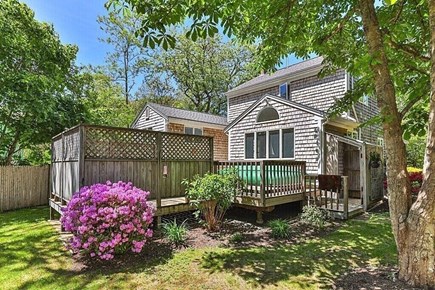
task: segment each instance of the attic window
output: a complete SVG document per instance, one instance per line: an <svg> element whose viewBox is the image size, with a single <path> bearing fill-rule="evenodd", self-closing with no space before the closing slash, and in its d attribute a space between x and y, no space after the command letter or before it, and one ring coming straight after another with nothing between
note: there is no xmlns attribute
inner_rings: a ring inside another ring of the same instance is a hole
<svg viewBox="0 0 435 290"><path fill-rule="evenodd" d="M279 86L279 96L282 98L287 99L289 98L288 89L288 84L286 83L284 83Z"/></svg>
<svg viewBox="0 0 435 290"><path fill-rule="evenodd" d="M145 110L145 119L148 120L150 119L150 110L148 106Z"/></svg>
<svg viewBox="0 0 435 290"><path fill-rule="evenodd" d="M259 112L257 116L257 122L263 122L277 120L279 119L279 115L276 109L270 106L269 106L267 107L266 107Z"/></svg>

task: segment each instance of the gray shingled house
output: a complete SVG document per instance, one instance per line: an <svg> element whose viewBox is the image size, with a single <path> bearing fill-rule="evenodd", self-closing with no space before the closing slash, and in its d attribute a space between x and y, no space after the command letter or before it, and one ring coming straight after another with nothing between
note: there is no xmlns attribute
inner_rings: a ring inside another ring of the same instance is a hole
<svg viewBox="0 0 435 290"><path fill-rule="evenodd" d="M272 74L262 74L242 84L226 93L228 102L228 125L225 129L229 139L229 159L249 161L262 160L293 160L306 161L307 174L330 174L348 176L350 196L360 200L366 210L370 203L382 196L382 168L374 169L370 167L370 152L374 151L381 152L383 141L380 134L380 127L376 125L362 127L358 126L379 113L373 98L364 97L347 112L338 117L328 118L326 111L352 87L353 79L344 69L320 79L318 75L322 67L323 57L317 57L276 71Z"/></svg>
<svg viewBox="0 0 435 290"><path fill-rule="evenodd" d="M209 136L213 137L214 157L215 160L228 160L228 138L223 129L228 125L227 118L225 117L204 113L170 107L148 102L136 117L130 128L141 129L145 129L157 131L171 132L187 134Z"/></svg>

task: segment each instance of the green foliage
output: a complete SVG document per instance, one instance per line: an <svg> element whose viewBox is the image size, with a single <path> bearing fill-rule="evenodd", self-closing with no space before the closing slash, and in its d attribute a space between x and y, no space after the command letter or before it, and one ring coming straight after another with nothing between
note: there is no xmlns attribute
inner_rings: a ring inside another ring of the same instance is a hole
<svg viewBox="0 0 435 290"><path fill-rule="evenodd" d="M242 242L244 238L242 233L238 232L237 232L233 234L232 234L229 239L229 242L235 244L241 243Z"/></svg>
<svg viewBox="0 0 435 290"><path fill-rule="evenodd" d="M187 227L185 224L186 221L184 221L180 224L177 224L177 222L175 218L172 222L168 222L163 224L162 229L165 236L169 241L170 242L176 246L179 246L185 243L187 238Z"/></svg>
<svg viewBox="0 0 435 290"><path fill-rule="evenodd" d="M281 219L274 219L276 220L271 220L268 224L268 225L271 229L271 235L273 238L280 239L286 239L290 237L290 226L288 222L288 221Z"/></svg>
<svg viewBox="0 0 435 290"><path fill-rule="evenodd" d="M201 177L196 175L192 181L183 180L182 184L186 186L186 195L194 206L199 209L205 220L206 224L208 230L213 231L218 230L223 220L225 212L231 205L237 192L239 180L238 175L233 172L229 172L225 175L213 174L208 173Z"/></svg>
<svg viewBox="0 0 435 290"><path fill-rule="evenodd" d="M328 216L328 212L319 208L319 207L312 205L307 205L303 207L303 211L300 217L301 221L306 224L319 228L323 228L327 219L329 218Z"/></svg>
<svg viewBox="0 0 435 290"><path fill-rule="evenodd" d="M407 156L407 160L408 166L418 167L419 168L423 168L425 147L425 137L413 136L406 143Z"/></svg>
<svg viewBox="0 0 435 290"><path fill-rule="evenodd" d="M100 72L86 72L87 80L88 80L87 85L88 98L86 99L85 106L89 115L88 122L97 125L104 125L118 127L129 127L135 118L136 112L134 103L126 103L123 97L122 88L117 83L112 81L110 77Z"/></svg>
<svg viewBox="0 0 435 290"><path fill-rule="evenodd" d="M0 163L12 164L14 154L22 149L50 141L52 136L78 123L86 120L86 112L83 104L84 94L79 71L74 65L77 50L76 46L62 44L52 25L34 20L34 13L26 5L14 0L6 0L1 2L0 9L0 29L1 33L0 50Z"/></svg>
<svg viewBox="0 0 435 290"><path fill-rule="evenodd" d="M153 58L153 63L148 66L148 75L137 95L140 98L146 98L153 102L169 102L178 107L203 112L222 114L226 111L226 97L224 93L254 76L257 72L252 64L255 46L251 45L242 45L234 41L223 41L222 37L218 35L194 41L178 31L174 33L177 41L174 48L167 51L156 49Z"/></svg>
<svg viewBox="0 0 435 290"><path fill-rule="evenodd" d="M106 58L105 73L110 76L112 80L116 82L121 86L125 101L127 104L132 96L132 92L135 88L137 78L145 73L149 62L147 51L135 34L136 31L140 28L143 17L132 11L119 15L110 10L107 16L99 16L97 21L101 25L101 29L106 33L106 38L100 40L112 46L113 50L107 54Z"/></svg>

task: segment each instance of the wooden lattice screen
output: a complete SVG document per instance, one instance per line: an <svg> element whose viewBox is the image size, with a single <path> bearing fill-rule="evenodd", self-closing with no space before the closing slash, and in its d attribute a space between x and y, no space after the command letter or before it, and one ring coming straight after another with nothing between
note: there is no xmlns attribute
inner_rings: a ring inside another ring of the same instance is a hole
<svg viewBox="0 0 435 290"><path fill-rule="evenodd" d="M204 136L198 136L133 129L98 126L81 125L66 131L53 138L52 147L52 197L56 200L66 203L79 188L86 185L105 182L109 180L113 182L122 181L130 181L136 186L151 192L151 198L166 198L184 196L184 189L180 182L184 179L189 179L198 174L204 174L212 169L213 157L213 138Z"/></svg>

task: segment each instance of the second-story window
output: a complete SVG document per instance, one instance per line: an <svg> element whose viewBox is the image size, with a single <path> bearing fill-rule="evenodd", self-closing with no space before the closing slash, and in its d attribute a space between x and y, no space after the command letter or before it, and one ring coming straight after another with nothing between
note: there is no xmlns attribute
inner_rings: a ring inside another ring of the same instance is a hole
<svg viewBox="0 0 435 290"><path fill-rule="evenodd" d="M284 83L279 86L279 95L280 97L285 99L289 99L288 84L286 83Z"/></svg>
<svg viewBox="0 0 435 290"><path fill-rule="evenodd" d="M202 129L201 128L185 127L185 134L192 135L203 135Z"/></svg>

